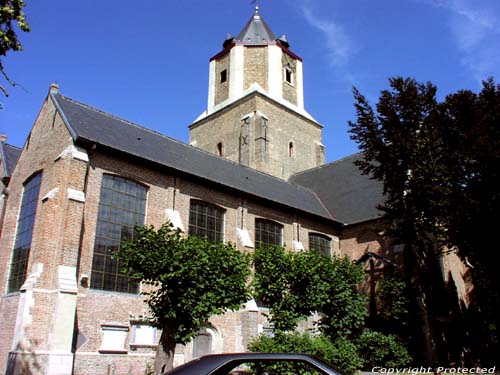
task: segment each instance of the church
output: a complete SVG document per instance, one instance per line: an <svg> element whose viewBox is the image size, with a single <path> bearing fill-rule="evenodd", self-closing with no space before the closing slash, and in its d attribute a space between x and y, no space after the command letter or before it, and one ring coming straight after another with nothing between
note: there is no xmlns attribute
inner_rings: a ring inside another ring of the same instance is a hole
<svg viewBox="0 0 500 375"><path fill-rule="evenodd" d="M362 155L356 154L326 165L321 126L304 107L303 61L291 48L285 36L276 37L257 9L237 37L228 36L223 42L221 51L209 60L208 102L206 108L189 127L190 142L186 144L68 97L56 85L52 85L23 147L9 145L5 136L0 141L0 171L2 194L0 205L0 314L0 372L11 374L35 373L46 374L142 374L154 357L159 335L147 322L148 312L140 293L141 285L129 283L119 272L119 265L110 255L136 224L160 225L169 221L189 235L205 236L211 240L235 243L242 252L252 252L257 243L281 245L292 251L317 251L327 255L346 255L355 261L368 251L398 258L401 248L388 243L381 234L383 227L382 213L376 207L383 202L382 184L362 174L353 163ZM241 310L212 318L191 343L176 349L175 365L207 353L245 351L250 340L268 328L262 308L250 300Z"/></svg>

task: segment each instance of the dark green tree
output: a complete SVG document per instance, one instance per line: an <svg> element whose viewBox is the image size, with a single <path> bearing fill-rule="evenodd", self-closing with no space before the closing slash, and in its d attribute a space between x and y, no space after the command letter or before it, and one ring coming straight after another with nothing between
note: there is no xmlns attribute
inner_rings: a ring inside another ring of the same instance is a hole
<svg viewBox="0 0 500 375"><path fill-rule="evenodd" d="M251 297L247 284L250 275L249 258L230 244L216 243L195 236L185 237L181 231L173 230L171 224L166 224L157 230L151 226L137 227L133 240L122 245L115 255L123 264L123 270L126 275L134 279L141 280L148 286L143 294L147 296L146 300L152 313L151 323L162 330L154 365L156 374L172 367L175 345L188 343L202 327L207 324L210 317L221 314L229 310L236 310Z"/></svg>
<svg viewBox="0 0 500 375"><path fill-rule="evenodd" d="M364 154L364 160L358 164L362 171L383 182L386 201L381 207L391 224L390 234L399 238L405 243L405 269L412 296L414 320L424 330L417 337L425 339L416 346L427 348L420 360L431 365L450 358L436 358L433 354L442 352L438 347L441 334L433 331L439 324L435 318L451 313L442 303L445 290L437 261L441 251L456 248L463 259L474 267L470 269L475 283L474 299L477 303L475 313L481 315L483 333L476 331L484 340L487 351L476 351L482 358L475 359L483 364L492 363L488 354L498 350L498 333L496 320L499 315L498 281L490 245L493 240L493 224L498 218L498 174L500 170L500 89L492 79L484 82L482 91L478 94L468 91L461 91L440 102L436 97L436 87L429 83L423 84L411 79L391 78L389 90L382 90L375 112L363 95L355 88L354 92L357 121L350 123L351 138L355 140ZM472 343L464 343L463 354L473 352L467 346Z"/></svg>
<svg viewBox="0 0 500 375"><path fill-rule="evenodd" d="M2 63L1 57L5 56L10 51L18 51L22 50L22 46L18 38L17 32L20 30L26 32L30 31L30 29L23 10L25 6L24 0L0 0L0 71L3 76L13 87L15 84L9 77L4 70ZM4 86L0 84L0 90L5 94L3 95L8 96L8 91Z"/></svg>

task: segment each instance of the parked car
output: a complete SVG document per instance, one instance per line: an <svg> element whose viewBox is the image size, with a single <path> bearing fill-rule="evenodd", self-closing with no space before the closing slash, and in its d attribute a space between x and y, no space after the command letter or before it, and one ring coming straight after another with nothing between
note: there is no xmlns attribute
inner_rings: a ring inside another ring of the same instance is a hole
<svg viewBox="0 0 500 375"><path fill-rule="evenodd" d="M304 354L264 353L231 353L229 354L221 354L207 355L193 360L163 374L164 375L293 375L297 374L318 375L344 375L342 372L334 368L316 356Z"/></svg>

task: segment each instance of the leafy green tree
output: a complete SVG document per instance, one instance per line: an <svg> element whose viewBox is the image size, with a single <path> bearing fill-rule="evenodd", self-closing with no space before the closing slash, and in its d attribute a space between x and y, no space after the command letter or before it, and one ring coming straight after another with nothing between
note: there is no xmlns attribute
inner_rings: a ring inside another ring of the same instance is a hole
<svg viewBox="0 0 500 375"><path fill-rule="evenodd" d="M321 313L320 329L333 338L340 336L345 336L362 327L367 313L365 298L356 291L357 284L361 281L363 274L362 269L346 258L335 257L331 258L322 256L315 251L297 252L290 252L281 247L260 247L255 250L254 259L255 268L254 287L258 298L270 307L270 319L276 332L293 331L298 322L316 312Z"/></svg>
<svg viewBox="0 0 500 375"><path fill-rule="evenodd" d="M449 314L448 308L441 303L444 290L438 259L442 250L456 248L463 259L474 266L469 271L473 276L475 283L474 301L476 314L481 315L483 331L475 333L484 338L487 350L470 350L465 342L463 353L481 353L483 364L490 363L491 354L498 351L498 330L495 316L499 316L499 287L490 245L493 241L495 218L499 218L498 187L500 164L500 87L491 79L483 83L483 90L478 94L465 90L449 96L441 102L436 99L437 88L430 83L423 84L411 79L393 78L389 80L390 89L382 91L375 111L359 91L354 89L357 120L350 123L351 138L355 140L364 154L364 159L358 163L362 171L383 182L386 201L382 206L391 225L390 234L400 238L405 245L405 270L412 295L411 300L414 320L423 330L417 337L423 338L424 354L421 359L422 364L434 365L440 360L433 354L443 352L438 347L441 334L433 331L435 316Z"/></svg>
<svg viewBox="0 0 500 375"><path fill-rule="evenodd" d="M6 56L7 52L12 51L19 51L23 49L17 35L17 29L26 32L30 31L23 9L25 6L24 0L0 0L0 56ZM4 77L10 84L15 85L10 79L4 70L1 59L0 60L0 71ZM0 90L5 94L3 95L8 96L8 90L2 85L0 85Z"/></svg>
<svg viewBox="0 0 500 375"><path fill-rule="evenodd" d="M270 308L270 321L273 325L274 337L260 336L249 346L254 351L287 352L302 352L319 355L345 371L352 372L372 363L378 358L400 365L409 365L411 358L403 343L397 336L364 330L368 311L366 298L357 291L357 286L364 277L363 269L345 257L325 257L313 251L299 252L290 252L281 247L261 247L256 249L254 256L255 271L254 288L259 299ZM317 312L320 318L317 324L321 334L313 336L293 332L299 320L304 319ZM384 288L386 297L398 296L400 284L394 284L392 289L389 284ZM404 320L404 301L394 307L394 317ZM374 344L379 348L371 348Z"/></svg>
<svg viewBox="0 0 500 375"><path fill-rule="evenodd" d="M175 347L176 343L185 344L207 323L210 317L232 310L236 310L251 297L247 283L250 275L249 258L230 244L216 243L194 236L186 237L178 230L173 230L171 224L165 224L157 230L151 226L137 227L132 241L123 244L115 256L123 263L123 270L126 275L134 279L141 280L149 287L143 294L147 296L147 302L152 314L151 323L162 330L154 365L156 374L172 367Z"/></svg>

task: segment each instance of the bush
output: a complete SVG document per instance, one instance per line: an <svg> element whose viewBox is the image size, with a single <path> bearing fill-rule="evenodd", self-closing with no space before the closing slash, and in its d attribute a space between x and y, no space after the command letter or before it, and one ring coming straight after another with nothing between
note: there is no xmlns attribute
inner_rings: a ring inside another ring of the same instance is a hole
<svg viewBox="0 0 500 375"><path fill-rule="evenodd" d="M338 339L333 343L324 335L315 336L305 333L292 332L294 333L281 333L271 337L260 335L251 342L248 349L255 352L294 353L304 353L316 355L321 358L332 363L336 367L348 373L352 373L362 367L363 361L357 354L355 345L347 340L343 339ZM285 372L282 368L276 369L278 373Z"/></svg>
<svg viewBox="0 0 500 375"><path fill-rule="evenodd" d="M408 366L412 363L412 358L406 348L396 336L392 335L386 335L375 331L365 330L356 341L358 352L364 360L363 369L368 370L376 366L391 367L403 367Z"/></svg>

